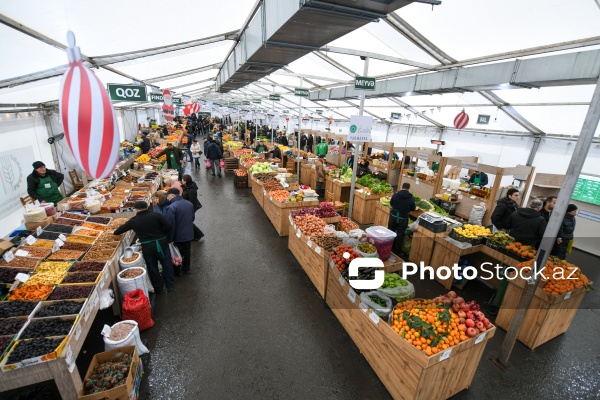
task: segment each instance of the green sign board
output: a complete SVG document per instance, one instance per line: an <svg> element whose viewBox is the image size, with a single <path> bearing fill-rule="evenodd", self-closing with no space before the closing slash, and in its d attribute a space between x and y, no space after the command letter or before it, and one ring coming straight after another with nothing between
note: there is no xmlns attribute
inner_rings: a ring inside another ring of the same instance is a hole
<svg viewBox="0 0 600 400"><path fill-rule="evenodd" d="M253 98L252 103L258 104L261 104L262 100L260 99L254 99Z"/></svg>
<svg viewBox="0 0 600 400"><path fill-rule="evenodd" d="M355 79L355 86L354 84L355 89L364 90L375 90L375 78L357 76Z"/></svg>
<svg viewBox="0 0 600 400"><path fill-rule="evenodd" d="M280 101L281 99L280 95L278 94L273 94L269 95L269 100L274 101Z"/></svg>
<svg viewBox="0 0 600 400"><path fill-rule="evenodd" d="M585 178L579 177L573 193L572 195L572 199L581 201L597 205L600 205L600 178L592 177Z"/></svg>
<svg viewBox="0 0 600 400"><path fill-rule="evenodd" d="M110 99L113 101L143 102L147 102L147 96L146 87L142 85L134 85L112 84L108 84L107 86Z"/></svg>
<svg viewBox="0 0 600 400"><path fill-rule="evenodd" d="M322 115L323 114L323 110L318 109L316 110L317 114Z"/></svg>
<svg viewBox="0 0 600 400"><path fill-rule="evenodd" d="M295 88L294 92L295 96L303 97L308 98L310 93L308 89L299 88Z"/></svg>
<svg viewBox="0 0 600 400"><path fill-rule="evenodd" d="M490 120L490 115L486 115L480 114L478 115L477 124L485 124L485 125L489 124Z"/></svg>
<svg viewBox="0 0 600 400"><path fill-rule="evenodd" d="M242 101L242 105L249 105L252 103L249 101Z"/></svg>
<svg viewBox="0 0 600 400"><path fill-rule="evenodd" d="M396 113L392 112L391 114L391 118L392 120L395 119L401 119L402 115L401 113Z"/></svg>
<svg viewBox="0 0 600 400"><path fill-rule="evenodd" d="M153 102L157 102L161 103L164 101L163 96L162 94L158 93L150 93L149 96L150 101Z"/></svg>
<svg viewBox="0 0 600 400"><path fill-rule="evenodd" d="M211 113L209 112L199 112L198 115L200 117L206 116L210 117L211 115Z"/></svg>
<svg viewBox="0 0 600 400"><path fill-rule="evenodd" d="M182 98L177 98L173 97L172 100L172 104L175 105L183 105L184 103Z"/></svg>

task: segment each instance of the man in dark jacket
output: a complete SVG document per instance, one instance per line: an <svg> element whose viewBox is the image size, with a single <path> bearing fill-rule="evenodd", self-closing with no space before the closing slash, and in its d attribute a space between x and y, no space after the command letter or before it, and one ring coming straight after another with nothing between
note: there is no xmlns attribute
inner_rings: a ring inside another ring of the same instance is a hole
<svg viewBox="0 0 600 400"><path fill-rule="evenodd" d="M218 144L211 138L209 138L209 145L206 152L206 156L211 162L212 176L215 176L215 172L218 172L218 176L221 177L221 169L219 163L219 161L223 158L221 150Z"/></svg>
<svg viewBox="0 0 600 400"><path fill-rule="evenodd" d="M304 150L306 145L307 145L307 139L308 141L306 134L302 134L301 138L300 139L300 150Z"/></svg>
<svg viewBox="0 0 600 400"><path fill-rule="evenodd" d="M289 142L287 136L287 134L284 130L283 136L282 134L281 144L284 146L289 147Z"/></svg>
<svg viewBox="0 0 600 400"><path fill-rule="evenodd" d="M170 234L169 242L175 244L179 250L183 259L181 267L175 266L175 275L179 275L190 272L191 242L194 238L194 226L195 214L194 207L192 203L180 197L179 190L175 188L171 188L167 193L167 199L171 202L167 210L166 217L173 227Z"/></svg>
<svg viewBox="0 0 600 400"><path fill-rule="evenodd" d="M142 141L140 145L140 149L142 152L142 154L147 154L151 147L151 143L149 139L146 134L143 134L142 139Z"/></svg>
<svg viewBox="0 0 600 400"><path fill-rule="evenodd" d="M139 239L142 246L143 255L147 268L150 279L156 294L162 293L164 284L168 292L172 291L174 287L174 275L171 255L168 244L169 242L169 237L172 233L172 226L167 219L159 213L149 211L147 203L143 201L137 201L134 205L136 215L124 224L115 230L114 234L119 235L131 230L135 232ZM163 269L163 276L161 277L158 266L159 260Z"/></svg>
<svg viewBox="0 0 600 400"><path fill-rule="evenodd" d="M307 152L311 152L311 154L313 150L314 138L312 134L310 134L307 139Z"/></svg>
<svg viewBox="0 0 600 400"><path fill-rule="evenodd" d="M166 155L168 168L177 170L179 175L179 180L181 180L182 173L183 159L183 154L181 149L174 147L172 143L168 143L166 149L156 155L155 158L159 158L163 155Z"/></svg>
<svg viewBox="0 0 600 400"><path fill-rule="evenodd" d="M47 169L44 163L40 161L37 161L32 164L34 170L32 172L27 178L27 190L28 194L33 200L37 200L43 203L52 203L56 206L58 202L64 198L58 188L62 183L64 179L64 175L63 174L51 169Z"/></svg>
<svg viewBox="0 0 600 400"><path fill-rule="evenodd" d="M488 185L488 177L486 173L478 171L476 171L476 172L472 174L468 182L469 183L473 185L483 187Z"/></svg>
<svg viewBox="0 0 600 400"><path fill-rule="evenodd" d="M539 247L545 231L547 224L545 220L540 213L542 206L542 201L535 199L530 201L528 208L520 208L510 216L506 222L505 228L510 229L510 234L516 241L529 246Z"/></svg>
<svg viewBox="0 0 600 400"><path fill-rule="evenodd" d="M490 219L497 230L506 230L505 225L510 215L518 209L518 205L517 202L519 198L519 192L516 188L512 188L507 191L506 197L499 199Z"/></svg>
<svg viewBox="0 0 600 400"><path fill-rule="evenodd" d="M281 150L279 149L279 145L275 145L274 149L268 152L269 156L269 158L277 158L281 160L282 154L281 155Z"/></svg>
<svg viewBox="0 0 600 400"><path fill-rule="evenodd" d="M576 221L575 217L578 209L576 205L572 204L569 204L564 218L558 233L556 243L550 255L555 255L563 260L565 259L569 243L574 237L574 232L576 225Z"/></svg>
<svg viewBox="0 0 600 400"><path fill-rule="evenodd" d="M168 129L166 124L164 125L163 125L162 129L161 138L163 139L167 136L169 135Z"/></svg>
<svg viewBox="0 0 600 400"><path fill-rule="evenodd" d="M556 203L557 197L555 196L548 196L543 203L543 208L542 206L541 214L548 223L550 216Z"/></svg>
<svg viewBox="0 0 600 400"><path fill-rule="evenodd" d="M414 211L416 208L415 200L412 194L409 192L410 184L406 182L402 184L402 189L393 195L390 201L390 204L392 208L388 223L388 229L397 233L397 237L394 239L393 250L395 254L400 255L402 249L405 233L408 226L408 220L410 211Z"/></svg>

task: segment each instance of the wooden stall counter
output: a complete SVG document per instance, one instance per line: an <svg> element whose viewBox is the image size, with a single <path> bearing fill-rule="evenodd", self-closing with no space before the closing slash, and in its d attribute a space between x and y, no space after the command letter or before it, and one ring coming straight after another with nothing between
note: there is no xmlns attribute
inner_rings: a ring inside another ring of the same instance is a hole
<svg viewBox="0 0 600 400"><path fill-rule="evenodd" d="M255 179L253 176L249 175L249 180L248 178L249 184L252 182L251 186L252 190L252 193L255 198L260 206L260 207L264 209L264 198L266 194L266 193L263 186L261 182Z"/></svg>
<svg viewBox="0 0 600 400"><path fill-rule="evenodd" d="M320 295L324 297L326 262L328 256L325 250L321 248L311 241L309 237L301 233L289 215L288 220L288 229L290 234L288 236L288 248L294 255Z"/></svg>
<svg viewBox="0 0 600 400"><path fill-rule="evenodd" d="M349 202L351 185L351 182L343 182L337 179L332 179L332 184L333 201L345 202Z"/></svg>
<svg viewBox="0 0 600 400"><path fill-rule="evenodd" d="M274 199L265 192L264 194L263 207L266 214L280 236L287 236L289 225L288 220L291 212L306 207L317 207L320 203L317 201L289 202L285 203L280 202Z"/></svg>
<svg viewBox="0 0 600 400"><path fill-rule="evenodd" d="M379 199L389 194L369 194L362 190L365 189L362 185L356 184L356 190L355 190L353 218L360 224L372 224L375 219L376 206L379 204ZM387 227L387 224L383 225Z"/></svg>
<svg viewBox="0 0 600 400"><path fill-rule="evenodd" d="M430 264L436 243L436 238L444 238L448 236L448 232L435 233L421 226L419 226L416 231L413 232L411 248L409 256L409 260L414 263L424 262L426 266Z"/></svg>

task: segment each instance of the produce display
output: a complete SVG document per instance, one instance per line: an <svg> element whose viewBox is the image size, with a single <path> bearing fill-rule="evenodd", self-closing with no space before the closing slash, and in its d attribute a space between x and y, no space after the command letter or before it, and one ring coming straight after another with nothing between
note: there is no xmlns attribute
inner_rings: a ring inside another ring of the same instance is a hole
<svg viewBox="0 0 600 400"><path fill-rule="evenodd" d="M99 272L83 272L79 273L68 273L63 280L62 283L66 284L67 283L91 283L95 282L98 277Z"/></svg>
<svg viewBox="0 0 600 400"><path fill-rule="evenodd" d="M498 231L493 233L487 237L487 244L493 246L500 247L504 247L513 242L514 242L514 238L505 232L501 231Z"/></svg>
<svg viewBox="0 0 600 400"><path fill-rule="evenodd" d="M234 172L235 176L239 177L243 177L247 176L247 171L243 169L234 169Z"/></svg>
<svg viewBox="0 0 600 400"><path fill-rule="evenodd" d="M272 170L271 165L269 162L258 162L256 163L250 167L249 172L253 174L256 173L262 173L264 174L273 172L273 168Z"/></svg>
<svg viewBox="0 0 600 400"><path fill-rule="evenodd" d="M55 300L78 299L83 299L88 297L91 293L94 288L94 285L84 286L78 286L65 285L61 286L57 286L52 293L48 298L48 300Z"/></svg>
<svg viewBox="0 0 600 400"><path fill-rule="evenodd" d="M62 218L58 218L55 222L57 224L69 226L73 227L75 226L79 226L83 224L83 220L68 219L65 217L60 217Z"/></svg>
<svg viewBox="0 0 600 400"><path fill-rule="evenodd" d="M71 266L72 262L66 262L46 261L41 263L36 267L35 271L36 273L49 272L53 273L56 272L65 273Z"/></svg>
<svg viewBox="0 0 600 400"><path fill-rule="evenodd" d="M90 248L90 244L81 243L69 242L65 242L61 248L63 250L71 250L82 251L86 251Z"/></svg>
<svg viewBox="0 0 600 400"><path fill-rule="evenodd" d="M273 181L267 181L263 183L264 190L265 190L270 194L275 191L280 191L285 190L284 188L280 183L280 182L276 180L271 180ZM289 191L288 193L287 192L289 198Z"/></svg>
<svg viewBox="0 0 600 400"><path fill-rule="evenodd" d="M31 271L29 269L25 269L8 267L0 267L0 283L10 283L14 282L15 278L18 273L24 273L26 274Z"/></svg>
<svg viewBox="0 0 600 400"><path fill-rule="evenodd" d="M66 225L54 224L50 224L44 228L45 231L56 232L64 234L68 234L72 233L72 227Z"/></svg>
<svg viewBox="0 0 600 400"><path fill-rule="evenodd" d="M20 339L24 339L39 338L57 336L64 336L68 334L74 323L74 319L47 318L49 319L32 320L30 324L25 329L20 336Z"/></svg>
<svg viewBox="0 0 600 400"><path fill-rule="evenodd" d="M373 244L369 243L362 243L357 246L357 249L363 253L370 254L378 253L377 252L377 250Z"/></svg>
<svg viewBox="0 0 600 400"><path fill-rule="evenodd" d="M84 229L79 229L73 232L76 235L91 237L95 237L99 236L102 232L94 230L88 229L82 228Z"/></svg>
<svg viewBox="0 0 600 400"><path fill-rule="evenodd" d="M127 378L129 373L129 369L132 361L133 354L124 354L119 358L109 361L101 362L94 366L92 373L83 383L85 395L100 393L125 384Z"/></svg>
<svg viewBox="0 0 600 400"><path fill-rule="evenodd" d="M348 232L352 230L359 229L359 226L350 219L351 218L346 217L342 217L339 226L341 231L343 231Z"/></svg>
<svg viewBox="0 0 600 400"><path fill-rule="evenodd" d="M18 250L24 251L28 253L25 257L40 258L44 258L51 254L51 249L39 248L26 246L22 246L17 249Z"/></svg>
<svg viewBox="0 0 600 400"><path fill-rule="evenodd" d="M55 240L59 238L60 233L47 231L43 231L38 235L34 235L36 238L41 239L51 240Z"/></svg>
<svg viewBox="0 0 600 400"><path fill-rule="evenodd" d="M52 285L29 285L27 286L22 286L10 292L7 299L11 301L16 300L42 300L46 299L53 289Z"/></svg>
<svg viewBox="0 0 600 400"><path fill-rule="evenodd" d="M298 229L304 234L308 236L315 236L323 233L323 229L325 228L326 224L322 219L313 215L307 215L301 216L294 217L294 221Z"/></svg>
<svg viewBox="0 0 600 400"><path fill-rule="evenodd" d="M537 251L532 246L528 246L524 245L519 242L514 242L507 245L505 249L518 255L522 257L532 259L536 257Z"/></svg>
<svg viewBox="0 0 600 400"><path fill-rule="evenodd" d="M84 252L83 251L65 250L61 250L63 249L59 250L47 257L48 260L76 260L83 256Z"/></svg>
<svg viewBox="0 0 600 400"><path fill-rule="evenodd" d="M0 336L0 357L1 357L8 347L12 341L13 337L11 336L3 336L5 337Z"/></svg>
<svg viewBox="0 0 600 400"><path fill-rule="evenodd" d="M66 218L72 220L80 220L82 221L86 219L87 217L87 215L80 214L76 213L74 213L64 212L61 217L64 218ZM58 223L60 222L55 222Z"/></svg>
<svg viewBox="0 0 600 400"><path fill-rule="evenodd" d="M403 279L396 273L385 273L384 278L384 282L381 287L385 289L398 287L399 286L408 286L408 281L407 281Z"/></svg>
<svg viewBox="0 0 600 400"><path fill-rule="evenodd" d="M35 301L11 301L9 302L0 302L0 318L9 318L14 317L29 316L35 308L39 302Z"/></svg>
<svg viewBox="0 0 600 400"><path fill-rule="evenodd" d="M352 174L352 168L351 168L345 164L340 168L334 168L329 171L328 175L332 178L337 179L344 183L346 183L351 182Z"/></svg>
<svg viewBox="0 0 600 400"><path fill-rule="evenodd" d="M77 262L73 265L69 271L70 272L86 272L90 271L99 272L103 270L106 264L106 263L102 262L88 261L83 261L81 262Z"/></svg>
<svg viewBox="0 0 600 400"><path fill-rule="evenodd" d="M559 296L572 291L583 286L591 288L589 279L582 273L580 269L573 264L569 263L565 260L561 260L555 257L550 257L541 273L542 274L543 290L555 296ZM534 259L517 264L518 269L529 268L530 272L534 267ZM529 275L524 272L523 275Z"/></svg>
<svg viewBox="0 0 600 400"><path fill-rule="evenodd" d="M455 232L465 237L470 238L475 238L486 237L492 234L489 228L481 226L469 224L464 224L463 226L458 228L454 228Z"/></svg>
<svg viewBox="0 0 600 400"><path fill-rule="evenodd" d="M25 340L18 341L17 343L10 352L7 359L6 364L13 364L28 359L42 356L54 352L64 339L62 338L56 339L42 338L41 339Z"/></svg>
<svg viewBox="0 0 600 400"><path fill-rule="evenodd" d="M114 229L116 229L125 223L130 219L127 218L114 218L108 225L108 229L116 230Z"/></svg>
<svg viewBox="0 0 600 400"><path fill-rule="evenodd" d="M55 285L61 283L64 277L65 273L63 272L43 272L39 273L36 273L30 276L28 280L22 284L22 286L41 285Z"/></svg>
<svg viewBox="0 0 600 400"><path fill-rule="evenodd" d="M109 337L110 340L115 341L120 341L126 338L131 332L135 327L136 325L128 323L119 323L112 328Z"/></svg>
<svg viewBox="0 0 600 400"><path fill-rule="evenodd" d="M142 275L143 274L145 270L142 268L130 268L120 272L119 276L123 279L132 279Z"/></svg>
<svg viewBox="0 0 600 400"><path fill-rule="evenodd" d="M356 258L360 258L360 255L355 251L353 247L348 245L343 244L338 246L337 246L331 254L331 258L337 269L341 272L345 271L348 267L350 262ZM344 255L348 255L347 259Z"/></svg>
<svg viewBox="0 0 600 400"><path fill-rule="evenodd" d="M97 250L92 247L86 254L83 258L82 260L86 261L95 260L107 260L111 258L114 254L115 253L115 249L101 250Z"/></svg>
<svg viewBox="0 0 600 400"><path fill-rule="evenodd" d="M338 214L334 207L332 203L328 202L321 202L319 205L319 210L317 215L322 218L327 218L334 217L338 216Z"/></svg>
<svg viewBox="0 0 600 400"><path fill-rule="evenodd" d="M36 242L29 246L36 247L50 249L54 246L55 242L50 240L40 239L39 238Z"/></svg>
<svg viewBox="0 0 600 400"><path fill-rule="evenodd" d="M51 302L46 305L41 306L41 308L35 313L34 317L39 318L44 317L63 316L70 315L74 315L79 313L84 303L83 302L67 301L58 301L54 302Z"/></svg>
<svg viewBox="0 0 600 400"><path fill-rule="evenodd" d="M0 326L0 336L10 335L14 335L18 333L28 320L25 318L11 318L9 319L5 319L1 321ZM2 352L0 349L0 353Z"/></svg>
<svg viewBox="0 0 600 400"><path fill-rule="evenodd" d="M97 224L95 223L87 222L82 225L83 228L86 228L97 231L103 231L108 228L107 227L106 225Z"/></svg>
<svg viewBox="0 0 600 400"><path fill-rule="evenodd" d="M391 208L392 208L390 204L391 197L381 197L379 200L380 204L381 204L386 207Z"/></svg>
<svg viewBox="0 0 600 400"><path fill-rule="evenodd" d="M97 224L101 224L106 225L110 223L112 218L93 216L91 216L87 218L86 221L89 222ZM104 229L106 228L105 226Z"/></svg>
<svg viewBox="0 0 600 400"><path fill-rule="evenodd" d="M342 240L333 234L324 234L311 237L311 241L312 241L318 246L325 250L325 251L330 252L334 250L334 248L342 244Z"/></svg>
<svg viewBox="0 0 600 400"><path fill-rule="evenodd" d="M74 235L70 235L69 237L68 235L66 242L80 243L87 244L93 244L95 240L95 237L90 237Z"/></svg>
<svg viewBox="0 0 600 400"><path fill-rule="evenodd" d="M284 189L280 190L276 190L269 192L269 195L273 197L274 200L284 203L285 202L290 198L290 192Z"/></svg>
<svg viewBox="0 0 600 400"><path fill-rule="evenodd" d="M415 197L415 202L417 207L427 212L428 211L432 211L442 216L449 216L448 212L436 204L430 201L425 199L421 199L419 196L414 193L413 194L414 199Z"/></svg>
<svg viewBox="0 0 600 400"><path fill-rule="evenodd" d="M375 194L391 193L393 187L383 180L372 177L369 173L356 180L357 183L367 188L371 192Z"/></svg>
<svg viewBox="0 0 600 400"><path fill-rule="evenodd" d="M0 260L0 266L10 267L25 268L31 270L35 268L39 261L39 259L24 257L14 257L14 259L9 262L7 262L3 259Z"/></svg>

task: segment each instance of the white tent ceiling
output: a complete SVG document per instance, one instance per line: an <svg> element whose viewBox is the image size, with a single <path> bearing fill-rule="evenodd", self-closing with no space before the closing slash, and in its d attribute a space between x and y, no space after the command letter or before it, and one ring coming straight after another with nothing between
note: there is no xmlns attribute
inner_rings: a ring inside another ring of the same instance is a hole
<svg viewBox="0 0 600 400"><path fill-rule="evenodd" d="M600 6L597 0L527 0L508 0L501 2L474 0L453 1L445 0L438 6L414 3L399 10L385 20L370 23L328 44L329 51L315 51L291 63L285 68L244 88L225 95L214 91L214 81L221 65L235 44L240 31L244 29L257 3L247 0L221 0L217 3L184 0L170 5L155 0L137 1L106 0L97 4L73 0L34 0L26 2L1 2L0 7L0 54L4 55L0 69L0 107L9 108L13 105L46 103L57 100L61 70L68 62L63 48L67 30L73 30L83 54L101 65L94 71L104 83L130 83L134 80L145 81L159 87L225 104L233 99L266 97L273 89L284 96L276 108L298 109L298 98L294 98L293 88L300 86L299 73L305 76L303 87L316 90L350 84L355 75L362 75L364 62L356 55L342 54L345 49L378 54L381 58L406 59L407 63L392 62L370 57L368 75L381 78L415 73L423 71L407 64L431 66L443 64L473 65L525 57L538 57L554 51L575 52L600 47ZM496 90L489 93L498 97L503 106L511 105L528 124L517 121L495 105L488 95L476 93L455 93L366 99L364 111L378 118L389 118L392 111L413 116L400 122L451 127L454 118L464 107L471 116L470 128L476 128L476 114L490 114L493 122L485 129L530 132L532 126L547 134L578 135L594 89L590 84L544 88ZM359 102L355 99L313 102L304 99L303 114L322 109L337 119L356 114ZM56 76L45 79L28 76L29 83L14 82L15 78L56 68ZM123 54L126 60L114 63L107 56ZM207 38L204 45L184 45L184 43ZM425 45L419 45L414 38L424 37ZM116 103L116 107L137 105L132 103ZM263 101L261 105L270 109L272 102ZM149 56L148 49L159 49ZM519 50L537 48L524 53Z"/></svg>

